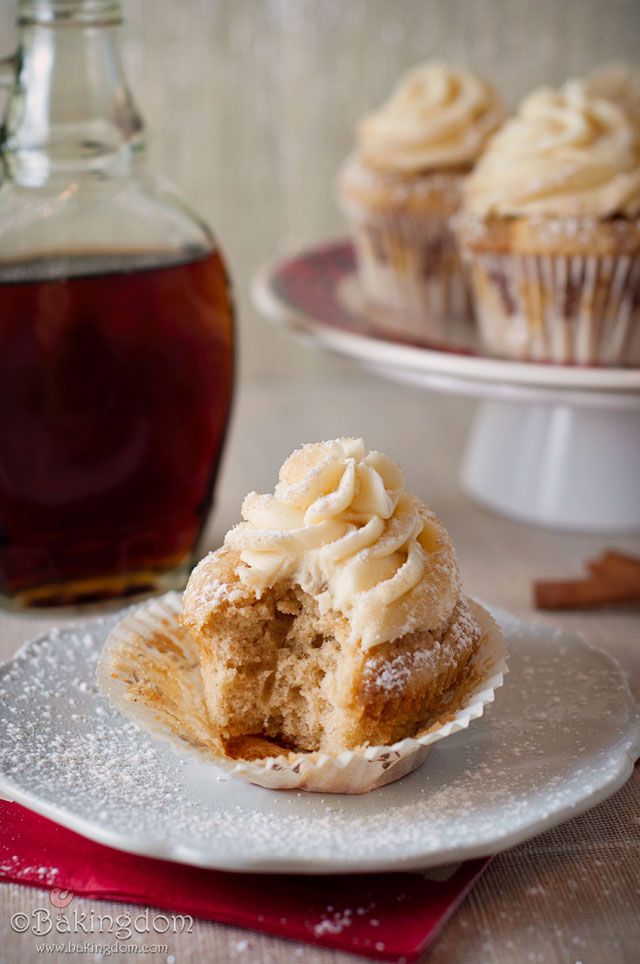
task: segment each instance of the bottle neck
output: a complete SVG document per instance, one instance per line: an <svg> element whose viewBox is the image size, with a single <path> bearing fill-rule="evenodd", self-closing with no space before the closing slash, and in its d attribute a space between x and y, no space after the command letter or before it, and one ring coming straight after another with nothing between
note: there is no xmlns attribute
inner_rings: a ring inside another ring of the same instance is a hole
<svg viewBox="0 0 640 964"><path fill-rule="evenodd" d="M18 21L20 36L16 82L9 100L0 137L0 148L9 179L26 186L40 186L50 180L115 177L129 173L144 149L142 120L135 106L123 72L119 47L120 5L112 0L20 0Z"/></svg>

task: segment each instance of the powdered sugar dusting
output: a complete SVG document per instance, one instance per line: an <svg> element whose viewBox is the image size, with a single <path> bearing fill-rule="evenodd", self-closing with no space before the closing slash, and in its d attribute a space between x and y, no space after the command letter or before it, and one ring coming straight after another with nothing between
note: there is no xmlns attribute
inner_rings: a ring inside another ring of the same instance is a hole
<svg viewBox="0 0 640 964"><path fill-rule="evenodd" d="M212 611L216 609L225 602L233 602L247 593L245 589L237 580L233 586L216 577L210 577L208 570L210 562L217 553L211 552L203 558L195 569L190 582L190 605L193 617L196 621L204 623ZM204 571L206 578L199 578Z"/></svg>
<svg viewBox="0 0 640 964"><path fill-rule="evenodd" d="M332 796L330 808L320 795L269 791L233 780L218 781L219 771L158 743L112 709L95 690L94 675L99 649L119 615L46 635L30 645L0 671L0 789L105 842L153 855L235 869L322 870L425 866L459 858L472 849L492 852L555 820L598 800L606 787L611 793L628 774L638 743L638 718L623 678L608 656L589 649L578 637L501 618L511 653L509 682L470 732L453 736L434 748L421 770L390 786L361 796Z"/></svg>
<svg viewBox="0 0 640 964"><path fill-rule="evenodd" d="M199 605L208 606L214 608L220 605L220 603L229 597L231 587L215 578L201 588L198 599Z"/></svg>

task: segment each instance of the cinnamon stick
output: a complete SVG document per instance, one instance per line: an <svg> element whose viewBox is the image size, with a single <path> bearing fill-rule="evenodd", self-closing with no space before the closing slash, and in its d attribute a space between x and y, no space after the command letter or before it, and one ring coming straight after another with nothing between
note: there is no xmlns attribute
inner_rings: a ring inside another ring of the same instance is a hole
<svg viewBox="0 0 640 964"><path fill-rule="evenodd" d="M640 602L640 559L609 548L600 557L586 561L590 575L586 578L565 580L537 581L534 585L535 606L540 609L556 610L587 609L622 604Z"/></svg>
<svg viewBox="0 0 640 964"><path fill-rule="evenodd" d="M622 578L640 579L640 559L612 549L608 549L599 558L588 560L587 567L592 574L602 577L607 577L611 579Z"/></svg>

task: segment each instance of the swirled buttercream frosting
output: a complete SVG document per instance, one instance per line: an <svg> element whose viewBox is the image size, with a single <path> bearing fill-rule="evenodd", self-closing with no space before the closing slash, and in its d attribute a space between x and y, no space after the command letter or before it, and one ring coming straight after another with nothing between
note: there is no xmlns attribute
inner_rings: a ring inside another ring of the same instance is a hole
<svg viewBox="0 0 640 964"><path fill-rule="evenodd" d="M640 131L626 112L613 102L592 95L583 83L573 80L559 90L541 87L524 100L516 117L510 120L495 134L467 182L465 190L465 207L478 216L524 216L583 217L606 218L617 215L633 217L640 213Z"/></svg>
<svg viewBox="0 0 640 964"><path fill-rule="evenodd" d="M362 159L371 166L403 172L419 172L438 168L471 164L480 153L488 136L504 118L504 111L492 87L469 71L438 62L429 62L414 68L401 79L389 99L376 111L364 116L358 127L358 143Z"/></svg>
<svg viewBox="0 0 640 964"><path fill-rule="evenodd" d="M365 649L397 638L415 629L436 630L447 624L460 593L459 573L450 539L436 516L418 499L405 491L402 470L379 451L366 452L362 439L345 438L302 446L284 462L274 494L249 493L242 504L243 521L228 532L224 543L240 553L239 580L257 595L281 580L291 580L317 599L321 612L333 611L349 619L350 640Z"/></svg>
<svg viewBox="0 0 640 964"><path fill-rule="evenodd" d="M626 112L636 124L640 125L640 69L631 67L623 63L610 63L602 66L592 72L586 79L585 84L590 95L610 100Z"/></svg>

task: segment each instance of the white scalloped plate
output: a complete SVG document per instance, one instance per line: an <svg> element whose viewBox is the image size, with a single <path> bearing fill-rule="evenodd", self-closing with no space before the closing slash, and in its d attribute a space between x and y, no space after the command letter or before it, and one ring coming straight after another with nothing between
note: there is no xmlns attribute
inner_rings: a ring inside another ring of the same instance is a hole
<svg viewBox="0 0 640 964"><path fill-rule="evenodd" d="M603 801L625 782L640 751L640 715L620 667L609 655L589 647L580 636L517 620L506 612L494 611L510 650L510 674L495 700L469 730L451 736L433 747L424 765L400 781L367 794L355 796L308 794L298 791L273 791L234 780L214 766L160 744L110 707L95 686L95 667L102 644L123 613L48 633L31 642L0 669L0 793L92 839L126 851L220 869L257 872L322 873L411 870L489 854L508 848Z"/></svg>

